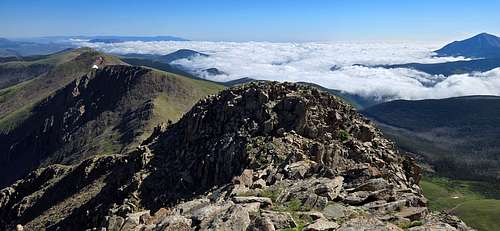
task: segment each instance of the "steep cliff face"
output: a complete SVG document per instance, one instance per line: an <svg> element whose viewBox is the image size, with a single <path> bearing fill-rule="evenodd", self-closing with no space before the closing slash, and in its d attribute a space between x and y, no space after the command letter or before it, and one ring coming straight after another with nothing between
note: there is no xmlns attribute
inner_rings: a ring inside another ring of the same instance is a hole
<svg viewBox="0 0 500 231"><path fill-rule="evenodd" d="M414 226L411 230L426 230L439 227L443 230L468 230L467 226L455 218L440 214L428 214L425 200L418 185L420 170L411 159L401 156L370 122L362 117L352 108L333 96L310 87L287 83L254 82L226 90L215 96L201 100L175 124L157 127L146 141L134 151L129 154L90 158L76 167L53 166L37 170L24 179L0 192L0 227L13 227L18 223L29 229L67 230L101 228L108 230L278 230L282 229L309 230L399 230ZM53 193L59 188L65 188L63 193Z"/></svg>
<svg viewBox="0 0 500 231"><path fill-rule="evenodd" d="M5 134L0 134L0 145L2 184L8 183L41 165L45 166L56 163L67 164L74 164L93 155L101 155L115 153L125 153L140 143L161 120L176 120L200 98L206 95L217 91L218 86L210 86L204 91L204 83L200 81L192 81L178 76L162 73L139 67L121 66L107 66L100 70L95 70L77 79L33 107L29 116L13 130ZM169 107L169 114L161 116L157 115L159 105Z"/></svg>

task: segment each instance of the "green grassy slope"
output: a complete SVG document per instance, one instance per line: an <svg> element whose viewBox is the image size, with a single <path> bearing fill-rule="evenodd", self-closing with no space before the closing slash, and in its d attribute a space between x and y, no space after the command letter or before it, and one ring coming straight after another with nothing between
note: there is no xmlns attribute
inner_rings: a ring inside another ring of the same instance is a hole
<svg viewBox="0 0 500 231"><path fill-rule="evenodd" d="M15 110L0 120L0 126L4 128L0 136L0 175L5 175L0 180L0 186L10 183L35 167L58 163L72 165L95 155L125 154L134 149L145 139L149 137L154 128L159 124L169 121L175 122L200 99L223 89L223 86L207 81L191 79L180 75L144 68L124 65L111 65L81 76L43 99L37 100Z"/></svg>
<svg viewBox="0 0 500 231"><path fill-rule="evenodd" d="M89 72L92 65L98 56L104 57L104 65L123 64L118 58L100 53L94 50L87 48L80 48L59 53L32 61L18 61L3 63L6 65L30 65L34 63L52 65L50 70L36 77L4 89L0 90L0 134L4 134L15 128L21 122L27 117L35 104L69 83L74 80Z"/></svg>
<svg viewBox="0 0 500 231"><path fill-rule="evenodd" d="M468 225L481 231L497 231L500 226L500 186L488 183L473 181L467 181L451 180L446 178L428 177L424 177L420 184L425 196L429 199L429 208L433 211L445 211L458 216L465 221Z"/></svg>

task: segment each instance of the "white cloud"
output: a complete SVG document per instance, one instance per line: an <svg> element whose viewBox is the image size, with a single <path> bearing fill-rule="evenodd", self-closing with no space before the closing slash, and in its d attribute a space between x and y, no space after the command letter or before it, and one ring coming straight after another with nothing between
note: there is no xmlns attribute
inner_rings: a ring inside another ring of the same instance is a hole
<svg viewBox="0 0 500 231"><path fill-rule="evenodd" d="M397 69L372 68L352 65L357 64L373 65L380 64L393 64L413 62L428 63L462 60L464 58L448 57L432 57L432 51L444 45L413 42L343 42L321 43L284 43L250 42L239 43L233 42L200 42L196 41L180 42L160 41L162 42L127 42L111 44L80 42L79 45L93 47L110 53L139 53L166 54L181 49L190 49L209 54L209 57L199 57L189 60L179 60L175 62L193 70L200 70L215 67L226 74L206 77L218 81L226 81L246 77L258 79L285 81L302 81L316 83L328 88L337 89L358 95L385 98L421 99L483 94L500 95L500 68L488 72L465 75L456 75L446 78L403 68ZM334 64L341 68L336 71L329 71Z"/></svg>

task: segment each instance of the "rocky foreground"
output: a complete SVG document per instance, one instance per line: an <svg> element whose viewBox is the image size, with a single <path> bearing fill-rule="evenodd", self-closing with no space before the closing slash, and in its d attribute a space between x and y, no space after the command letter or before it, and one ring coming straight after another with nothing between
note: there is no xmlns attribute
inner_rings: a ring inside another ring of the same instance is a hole
<svg viewBox="0 0 500 231"><path fill-rule="evenodd" d="M34 171L27 177L0 191L0 229L50 230L278 230L471 230L454 216L428 213L427 202L419 188L420 168L409 158L399 155L392 144L367 120L362 117L351 107L335 97L310 87L286 83L254 82L226 90L217 95L202 100L177 123L159 126L147 140L133 152L126 155L111 155L91 158L76 166L54 165Z"/></svg>

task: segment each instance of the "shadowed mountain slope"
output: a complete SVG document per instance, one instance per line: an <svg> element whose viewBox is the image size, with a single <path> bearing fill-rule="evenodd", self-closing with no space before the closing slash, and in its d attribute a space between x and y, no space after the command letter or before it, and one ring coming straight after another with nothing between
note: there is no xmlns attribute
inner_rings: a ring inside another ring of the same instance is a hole
<svg viewBox="0 0 500 231"><path fill-rule="evenodd" d="M411 101L399 100L376 105L363 111L364 114L378 121L385 134L395 139L399 146L408 151L422 155L428 162L434 166L439 173L453 178L498 181L500 177L499 159L500 153L500 130L498 125L500 121L500 97L494 96L468 96L445 99Z"/></svg>
<svg viewBox="0 0 500 231"><path fill-rule="evenodd" d="M55 163L74 164L93 155L101 155L115 153L125 153L136 146L150 135L154 126L162 122L175 121L198 100L207 95L217 92L221 87L215 84L203 81L198 81L168 73L137 67L125 66L107 66L97 70L93 70L77 78L64 87L34 105L28 112L26 117L13 128L0 135L0 161L2 178L1 185L11 182L37 167Z"/></svg>

